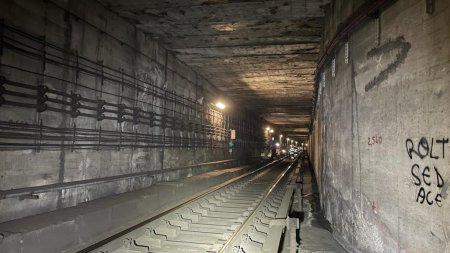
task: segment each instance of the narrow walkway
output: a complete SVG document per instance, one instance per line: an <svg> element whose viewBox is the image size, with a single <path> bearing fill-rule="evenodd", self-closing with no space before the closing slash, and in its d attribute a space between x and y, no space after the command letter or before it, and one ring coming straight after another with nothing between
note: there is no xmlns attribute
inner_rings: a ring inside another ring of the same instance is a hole
<svg viewBox="0 0 450 253"><path fill-rule="evenodd" d="M300 225L300 250L297 252L304 253L314 252L329 253L333 252L340 253L347 253L332 236L332 230L330 224L323 216L320 205L320 200L317 182L312 169L308 161L304 160L302 165L301 174L303 184L302 189L302 208L303 220Z"/></svg>

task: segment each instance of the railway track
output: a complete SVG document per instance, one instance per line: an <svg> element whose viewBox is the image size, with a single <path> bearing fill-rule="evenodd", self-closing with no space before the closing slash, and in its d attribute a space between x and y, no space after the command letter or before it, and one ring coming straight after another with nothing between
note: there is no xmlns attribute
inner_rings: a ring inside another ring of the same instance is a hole
<svg viewBox="0 0 450 253"><path fill-rule="evenodd" d="M79 252L102 253L134 253L153 252L157 253L190 252L231 252L235 253L266 252L276 252L280 243L281 235L285 228L289 208L294 187L288 187L293 180L294 170L296 162L282 160L269 166L264 167L228 184L204 194L139 225L122 233Z"/></svg>

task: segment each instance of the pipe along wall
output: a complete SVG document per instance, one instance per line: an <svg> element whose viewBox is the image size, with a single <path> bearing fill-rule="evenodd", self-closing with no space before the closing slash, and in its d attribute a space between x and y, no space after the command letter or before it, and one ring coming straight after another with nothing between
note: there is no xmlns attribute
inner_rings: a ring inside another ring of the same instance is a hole
<svg viewBox="0 0 450 253"><path fill-rule="evenodd" d="M167 50L145 34L106 9L97 2L89 1L1 1L0 6L2 21L0 27L1 56L0 79L0 190L35 187L106 178L128 174L137 176L78 187L53 191L27 197L0 199L0 222L76 205L83 202L114 194L135 190L151 185L156 181L177 179L187 173L173 170L169 173L154 175L148 172L194 165L214 161L237 159L257 154L263 140L262 120L242 111L221 111L210 105L220 94L215 87L177 59ZM218 167L202 165L188 174L203 172ZM235 129L237 138L230 152L230 129Z"/></svg>

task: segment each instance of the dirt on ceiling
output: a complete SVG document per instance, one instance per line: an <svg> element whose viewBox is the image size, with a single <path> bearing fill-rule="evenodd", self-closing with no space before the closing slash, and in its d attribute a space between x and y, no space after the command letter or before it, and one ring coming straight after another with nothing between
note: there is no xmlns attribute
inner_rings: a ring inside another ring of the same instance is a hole
<svg viewBox="0 0 450 253"><path fill-rule="evenodd" d="M314 73L319 54L324 12L323 8L330 0L273 0L267 1L245 0L100 0L105 6L146 32L169 48L177 57L202 75L229 97L258 114L274 125L293 135L302 136L308 132L313 105Z"/></svg>

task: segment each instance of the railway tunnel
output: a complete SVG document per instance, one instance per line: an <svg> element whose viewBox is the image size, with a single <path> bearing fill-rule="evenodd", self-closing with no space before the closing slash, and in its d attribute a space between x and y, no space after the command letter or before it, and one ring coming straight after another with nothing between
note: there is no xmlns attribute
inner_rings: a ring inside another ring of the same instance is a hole
<svg viewBox="0 0 450 253"><path fill-rule="evenodd" d="M183 252L343 252L450 253L450 214L448 185L450 176L450 0L225 0L0 0L0 253L92 252L97 253Z"/></svg>

